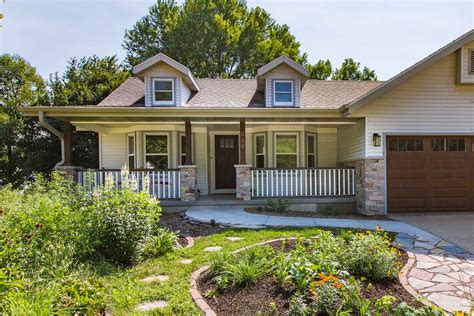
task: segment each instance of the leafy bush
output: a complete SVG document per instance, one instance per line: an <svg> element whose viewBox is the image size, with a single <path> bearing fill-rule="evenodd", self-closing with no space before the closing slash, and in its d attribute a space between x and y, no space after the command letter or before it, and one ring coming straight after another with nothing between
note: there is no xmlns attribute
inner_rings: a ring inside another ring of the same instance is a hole
<svg viewBox="0 0 474 316"><path fill-rule="evenodd" d="M166 228L160 228L154 232L146 242L144 247L143 254L143 258L152 258L157 257L163 255L172 251L174 247L177 242L177 234L173 232Z"/></svg>
<svg viewBox="0 0 474 316"><path fill-rule="evenodd" d="M275 212L280 213L281 213L285 212L290 204L290 201L287 199L267 199L266 201L265 208L266 210Z"/></svg>
<svg viewBox="0 0 474 316"><path fill-rule="evenodd" d="M92 202L88 209L93 215L95 219L94 226L94 235L97 252L111 262L127 265L137 261L141 254L142 249L141 245L147 242L152 235L158 228L158 220L161 213L161 209L157 201L149 197L148 193L143 191L138 193L126 187L121 190L114 189L101 191L93 196Z"/></svg>
<svg viewBox="0 0 474 316"><path fill-rule="evenodd" d="M398 251L390 245L390 241L385 233L379 231L375 232L356 233L348 243L345 251L341 253L341 259L343 263L347 268L349 272L355 275L366 277L370 279L379 280L397 277L400 269L400 263L398 260Z"/></svg>

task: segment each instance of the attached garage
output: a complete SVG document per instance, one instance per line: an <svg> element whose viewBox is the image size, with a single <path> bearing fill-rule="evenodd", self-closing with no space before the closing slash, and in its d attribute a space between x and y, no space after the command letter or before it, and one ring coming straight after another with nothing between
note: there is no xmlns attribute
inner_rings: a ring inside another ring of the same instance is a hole
<svg viewBox="0 0 474 316"><path fill-rule="evenodd" d="M398 136L396 137L387 137L387 151L386 155L388 212L423 212L446 211L474 211L474 136Z"/></svg>

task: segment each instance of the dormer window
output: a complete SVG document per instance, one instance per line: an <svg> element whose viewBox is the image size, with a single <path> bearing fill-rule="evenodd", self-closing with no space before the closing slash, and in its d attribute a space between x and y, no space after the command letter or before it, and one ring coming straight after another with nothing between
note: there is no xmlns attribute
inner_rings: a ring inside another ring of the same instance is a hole
<svg viewBox="0 0 474 316"><path fill-rule="evenodd" d="M153 105L174 105L175 102L174 97L174 79L153 78Z"/></svg>
<svg viewBox="0 0 474 316"><path fill-rule="evenodd" d="M273 92L274 90L273 99L273 104L276 106L294 106L294 84L293 80L273 80Z"/></svg>

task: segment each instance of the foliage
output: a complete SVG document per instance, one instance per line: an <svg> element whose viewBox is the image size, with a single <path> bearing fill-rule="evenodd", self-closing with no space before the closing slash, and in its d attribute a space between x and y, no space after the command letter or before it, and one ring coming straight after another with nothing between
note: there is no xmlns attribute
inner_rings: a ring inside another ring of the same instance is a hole
<svg viewBox="0 0 474 316"><path fill-rule="evenodd" d="M320 60L313 65L308 65L308 69L310 76L311 79L324 80L328 79L331 76L332 72L332 65L330 61L328 60Z"/></svg>
<svg viewBox="0 0 474 316"><path fill-rule="evenodd" d="M331 79L334 80L378 80L374 70L369 69L368 67L364 66L362 70L360 70L360 62L357 62L350 58L345 59L340 68L336 68L333 73Z"/></svg>
<svg viewBox="0 0 474 316"><path fill-rule="evenodd" d="M279 24L261 7L249 8L244 0L187 0L180 7L174 0L159 0L150 9L148 15L140 19L131 29L126 31L123 46L127 53L127 62L129 66L133 66L158 53L163 52L190 68L197 77L219 78L217 77L245 78L255 76L259 68L282 54L305 63L306 55L301 55L299 50L300 44L290 32L288 26ZM199 28L199 36L188 36L194 33Z"/></svg>
<svg viewBox="0 0 474 316"><path fill-rule="evenodd" d="M320 213L324 215L333 216L338 214L337 209L332 205L326 205L320 209Z"/></svg>
<svg viewBox="0 0 474 316"><path fill-rule="evenodd" d="M35 164L43 164L47 159L39 154L53 149L50 142L45 142L41 145L44 150L43 152L37 150L40 145L36 142L44 140L45 136L31 131L37 131L35 124L31 124L31 120L23 120L18 110L20 106L40 104L45 99L46 93L46 86L43 80L29 63L18 55L12 55L4 54L0 56L0 185L11 183L16 186L20 184L23 180L30 177ZM39 167L40 171L44 168Z"/></svg>
<svg viewBox="0 0 474 316"><path fill-rule="evenodd" d="M272 212L282 213L286 211L290 204L290 200L288 199L272 199L268 198L270 199L266 199L265 205L265 209L268 211L274 211Z"/></svg>
<svg viewBox="0 0 474 316"><path fill-rule="evenodd" d="M144 247L143 254L142 254L144 258L154 258L163 255L172 251L177 242L177 234L173 232L166 228L158 228L149 238L146 242Z"/></svg>
<svg viewBox="0 0 474 316"><path fill-rule="evenodd" d="M375 233L368 232L364 233L356 233L349 241L345 251L341 253L341 259L344 264L351 273L359 276L363 276L375 280L380 280L388 278L395 278L398 274L400 267L400 263L397 259L399 254L396 249L391 247L389 237L384 233L379 231Z"/></svg>
<svg viewBox="0 0 474 316"><path fill-rule="evenodd" d="M273 253L270 247L260 247L255 247L236 257L231 256L227 254L219 256L213 263L210 269L213 279L217 285L219 292L229 287L236 288L247 287L256 282L260 278L268 272L268 267L269 261L266 259Z"/></svg>

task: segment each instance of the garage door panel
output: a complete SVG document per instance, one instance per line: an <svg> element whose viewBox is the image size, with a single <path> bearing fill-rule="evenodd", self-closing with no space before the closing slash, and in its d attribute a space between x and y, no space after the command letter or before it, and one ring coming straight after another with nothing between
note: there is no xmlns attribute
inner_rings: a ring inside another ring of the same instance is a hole
<svg viewBox="0 0 474 316"><path fill-rule="evenodd" d="M387 187L388 207L389 211L441 211L445 210L462 211L474 209L474 150L472 146L474 142L474 136L400 136L400 137L387 137L388 142L400 143L410 139L422 140L424 145L416 151L409 152L407 147L387 146L394 149L387 150ZM457 148L451 148L452 138L464 145ZM441 147L436 148L431 145L441 139Z"/></svg>

